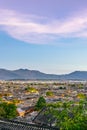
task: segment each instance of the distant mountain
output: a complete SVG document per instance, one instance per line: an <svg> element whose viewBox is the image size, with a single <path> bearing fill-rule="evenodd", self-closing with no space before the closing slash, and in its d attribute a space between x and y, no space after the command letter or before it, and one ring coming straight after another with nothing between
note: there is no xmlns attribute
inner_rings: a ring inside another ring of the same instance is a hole
<svg viewBox="0 0 87 130"><path fill-rule="evenodd" d="M72 79L83 80L87 80L87 71L75 71L71 73L66 76L66 78Z"/></svg>
<svg viewBox="0 0 87 130"><path fill-rule="evenodd" d="M36 80L34 79L38 80L43 79L41 80L46 79L48 79L46 80L50 79L57 80L55 79L64 80L87 80L87 71L76 71L69 74L61 75L49 74L43 73L39 71L35 70L21 69L15 70L11 71L13 70L0 69L0 80L18 80L16 79L23 80L29 80L27 79Z"/></svg>
<svg viewBox="0 0 87 130"><path fill-rule="evenodd" d="M16 79L20 77L15 73L13 71L2 69L0 69L0 79L3 80Z"/></svg>

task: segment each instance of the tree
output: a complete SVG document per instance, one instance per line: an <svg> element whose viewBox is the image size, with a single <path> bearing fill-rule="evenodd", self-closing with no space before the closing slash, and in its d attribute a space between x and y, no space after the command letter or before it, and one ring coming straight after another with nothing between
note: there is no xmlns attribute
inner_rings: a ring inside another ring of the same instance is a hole
<svg viewBox="0 0 87 130"><path fill-rule="evenodd" d="M52 91L47 91L46 94L46 96L53 96L54 95Z"/></svg>
<svg viewBox="0 0 87 130"><path fill-rule="evenodd" d="M37 93L38 91L36 88L32 87L27 86L29 87L25 88L26 91L32 93Z"/></svg>
<svg viewBox="0 0 87 130"><path fill-rule="evenodd" d="M60 127L61 130L86 130L87 128L87 122L86 124L87 120L87 101L85 100L80 100L77 105L76 102L72 101L74 102L69 101L71 102L61 102L61 104L59 103L53 104L55 105L51 104L46 106L50 107L50 114L52 114L56 119L55 127L56 126Z"/></svg>
<svg viewBox="0 0 87 130"><path fill-rule="evenodd" d="M45 105L46 107L46 101L44 97L43 96L39 97L39 98L35 106L36 111L37 110L41 110Z"/></svg>
<svg viewBox="0 0 87 130"><path fill-rule="evenodd" d="M5 117L6 113L4 109L2 108L4 107L0 107L0 118L1 118Z"/></svg>
<svg viewBox="0 0 87 130"><path fill-rule="evenodd" d="M17 115L16 108L15 104L11 103L12 104L5 103L7 102L2 102L0 105L0 110L2 110L2 113L0 113L0 117L10 119L15 118Z"/></svg>
<svg viewBox="0 0 87 130"><path fill-rule="evenodd" d="M77 98L81 99L85 99L87 97L82 93L78 93L77 96Z"/></svg>

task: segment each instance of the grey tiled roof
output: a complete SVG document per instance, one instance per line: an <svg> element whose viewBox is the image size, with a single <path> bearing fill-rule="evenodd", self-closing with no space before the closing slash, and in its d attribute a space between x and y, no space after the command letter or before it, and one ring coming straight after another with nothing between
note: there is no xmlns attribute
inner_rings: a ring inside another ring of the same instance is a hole
<svg viewBox="0 0 87 130"><path fill-rule="evenodd" d="M0 130L58 130L60 129L53 128L46 126L41 126L33 124L32 124L21 122L9 120L4 119L6 120L0 120Z"/></svg>

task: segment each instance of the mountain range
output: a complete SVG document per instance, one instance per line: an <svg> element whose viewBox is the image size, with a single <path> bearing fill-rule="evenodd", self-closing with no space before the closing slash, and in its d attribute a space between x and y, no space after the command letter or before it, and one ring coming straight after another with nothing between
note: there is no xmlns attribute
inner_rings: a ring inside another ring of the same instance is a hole
<svg viewBox="0 0 87 130"><path fill-rule="evenodd" d="M0 80L58 80L56 79L61 80L87 80L87 71L75 71L71 73L62 75L50 74L43 73L39 71L35 70L21 69L16 70L12 70L0 69Z"/></svg>

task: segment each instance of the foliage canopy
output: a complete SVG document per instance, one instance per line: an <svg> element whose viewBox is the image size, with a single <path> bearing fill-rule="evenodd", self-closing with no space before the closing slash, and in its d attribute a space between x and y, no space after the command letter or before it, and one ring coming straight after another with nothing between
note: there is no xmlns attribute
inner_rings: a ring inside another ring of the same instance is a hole
<svg viewBox="0 0 87 130"><path fill-rule="evenodd" d="M86 130L87 128L87 101L85 100L80 100L78 103L73 101L65 102L61 102L49 104L46 106L49 107L51 115L52 113L54 117L55 115L56 121L55 126L61 127L59 128L62 130Z"/></svg>
<svg viewBox="0 0 87 130"><path fill-rule="evenodd" d="M11 103L12 104L9 104L5 102L1 102L0 105L0 118L4 118L11 119L16 117L17 115L16 108L15 104Z"/></svg>
<svg viewBox="0 0 87 130"><path fill-rule="evenodd" d="M35 106L36 111L37 110L40 110L44 107L46 106L46 101L44 97L43 96L39 97L39 98Z"/></svg>

